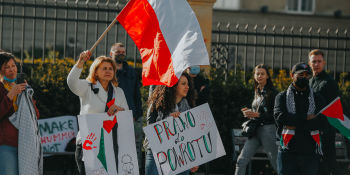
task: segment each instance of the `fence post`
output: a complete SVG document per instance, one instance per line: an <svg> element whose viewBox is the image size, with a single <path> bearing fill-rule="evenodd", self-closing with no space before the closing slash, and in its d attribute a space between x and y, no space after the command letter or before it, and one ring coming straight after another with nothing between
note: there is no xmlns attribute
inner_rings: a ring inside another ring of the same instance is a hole
<svg viewBox="0 0 350 175"><path fill-rule="evenodd" d="M281 42L282 46L281 53L280 68L283 69L283 65L284 55L284 47L285 49L284 43L285 31L284 33L285 29L285 26L282 26L281 30L282 34L282 41Z"/></svg>
<svg viewBox="0 0 350 175"><path fill-rule="evenodd" d="M239 32L240 34L239 29L239 24L237 24L235 28L236 28L237 33L236 34L236 39L235 43L236 42L235 57L235 63L234 74L237 75L237 63L238 57L239 45L238 41L239 43Z"/></svg>
<svg viewBox="0 0 350 175"><path fill-rule="evenodd" d="M271 63L272 70L274 70L274 66L275 56L275 33L276 25L274 25L272 29L272 35L273 33L272 42L272 65Z"/></svg>
<svg viewBox="0 0 350 175"><path fill-rule="evenodd" d="M248 38L248 32L249 24L246 24L245 28L244 28L246 36L245 37L245 50L244 65L244 80L246 81L247 63L247 55L248 51L247 53L248 46L247 48Z"/></svg>
<svg viewBox="0 0 350 175"><path fill-rule="evenodd" d="M338 38L339 34L338 36L339 32L339 29L337 28L335 32L336 36L336 38L337 38L335 43L336 45L335 50L336 48L335 52L334 63L333 68L334 66L334 73L333 78L336 79L337 67L337 56L338 42L339 41Z"/></svg>

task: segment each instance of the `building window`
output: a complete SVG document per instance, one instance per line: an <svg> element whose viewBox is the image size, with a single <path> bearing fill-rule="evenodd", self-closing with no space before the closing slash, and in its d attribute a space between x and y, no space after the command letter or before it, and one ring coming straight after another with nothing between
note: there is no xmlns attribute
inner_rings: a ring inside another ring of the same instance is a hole
<svg viewBox="0 0 350 175"><path fill-rule="evenodd" d="M240 7L240 0L216 0L216 1L213 8L216 9L234 10L238 10Z"/></svg>
<svg viewBox="0 0 350 175"><path fill-rule="evenodd" d="M286 6L287 12L296 13L301 13L312 14L314 13L315 5L315 0L287 0L287 8Z"/></svg>

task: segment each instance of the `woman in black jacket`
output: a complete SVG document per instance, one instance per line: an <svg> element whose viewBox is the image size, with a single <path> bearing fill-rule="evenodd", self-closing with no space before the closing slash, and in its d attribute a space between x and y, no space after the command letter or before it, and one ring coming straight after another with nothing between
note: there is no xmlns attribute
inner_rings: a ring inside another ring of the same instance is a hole
<svg viewBox="0 0 350 175"><path fill-rule="evenodd" d="M274 169L277 170L276 160L277 158L276 131L275 123L273 116L273 111L275 98L278 92L274 87L268 70L266 66L262 64L256 66L254 70L255 94L254 99L252 103L252 109L244 108L242 110L244 117L248 118L251 122L255 124L256 128L252 135L249 135L247 140L238 158L236 165L235 175L245 175L246 167L258 148L262 145Z"/></svg>

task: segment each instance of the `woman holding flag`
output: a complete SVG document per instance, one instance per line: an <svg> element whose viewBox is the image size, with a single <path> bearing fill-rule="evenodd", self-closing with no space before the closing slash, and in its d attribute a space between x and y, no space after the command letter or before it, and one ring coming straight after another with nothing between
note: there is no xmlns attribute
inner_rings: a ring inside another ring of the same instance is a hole
<svg viewBox="0 0 350 175"><path fill-rule="evenodd" d="M118 87L118 85L115 74L117 70L116 67L116 63L110 57L101 56L95 59L90 68L88 77L84 80L79 78L83 69L85 62L89 60L91 55L91 51L85 51L80 54L79 59L70 72L67 78L67 83L71 91L75 94L80 97L81 106L80 115L85 114L102 113L107 112L108 115L113 115L119 111L128 110L128 107L124 93L122 89ZM78 133L76 142L77 146L75 155L79 173L84 175L85 173L84 163L82 159L82 139ZM117 127L114 127L112 131L113 139L113 144L116 157L118 156L118 147L116 141L115 143L117 133L116 132ZM108 102L112 101L113 98L114 102L111 106L107 107Z"/></svg>
<svg viewBox="0 0 350 175"><path fill-rule="evenodd" d="M157 86L154 90L148 101L149 106L147 113L147 125L151 124L164 119L169 116L175 117L179 117L180 113L190 109L190 108L194 107L194 96L192 79L188 74L184 72L181 76L179 80L174 86L170 87L163 85ZM153 155L146 138L144 145L146 151L145 174L148 175L158 175L157 169ZM190 171L185 171L180 175L188 175ZM195 167L190 170L193 172L197 171L198 167Z"/></svg>

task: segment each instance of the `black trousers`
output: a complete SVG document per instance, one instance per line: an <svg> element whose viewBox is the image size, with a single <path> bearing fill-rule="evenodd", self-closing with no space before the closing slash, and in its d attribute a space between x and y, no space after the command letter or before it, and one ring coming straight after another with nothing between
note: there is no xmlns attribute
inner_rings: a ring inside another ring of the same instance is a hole
<svg viewBox="0 0 350 175"><path fill-rule="evenodd" d="M86 175L85 170L84 162L82 160L83 155L82 144L78 144L77 146L76 144L75 156L75 160L77 165L78 173L78 174L82 175Z"/></svg>
<svg viewBox="0 0 350 175"><path fill-rule="evenodd" d="M340 172L336 161L336 157L335 138L336 132L334 128L330 128L327 132L323 132L321 136L323 156L322 155L321 163L318 175L331 175L329 174L336 175L340 175Z"/></svg>

